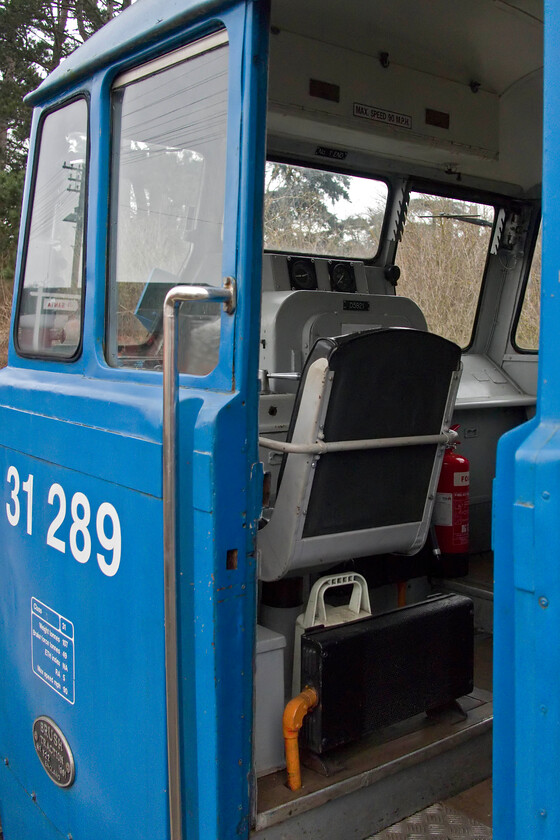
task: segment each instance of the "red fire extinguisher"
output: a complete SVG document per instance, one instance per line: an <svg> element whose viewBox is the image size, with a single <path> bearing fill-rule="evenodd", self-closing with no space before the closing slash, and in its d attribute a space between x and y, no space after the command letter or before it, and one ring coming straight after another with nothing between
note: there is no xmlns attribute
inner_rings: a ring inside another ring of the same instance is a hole
<svg viewBox="0 0 560 840"><path fill-rule="evenodd" d="M443 459L433 516L433 522L440 551L443 559L447 555L467 555L469 547L469 490L470 476L468 459L455 451L458 441L456 441L446 447ZM452 426L453 431L457 430L459 426Z"/></svg>

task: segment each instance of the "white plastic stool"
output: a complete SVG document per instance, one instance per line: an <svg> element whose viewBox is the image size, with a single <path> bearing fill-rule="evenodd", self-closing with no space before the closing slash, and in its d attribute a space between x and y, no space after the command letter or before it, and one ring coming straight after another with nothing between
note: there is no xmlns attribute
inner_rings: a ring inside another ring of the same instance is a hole
<svg viewBox="0 0 560 840"><path fill-rule="evenodd" d="M292 693L294 697L301 692L301 638L305 630L317 626L327 627L341 624L370 616L371 612L369 593L366 580L362 575L355 573L321 577L316 581L311 590L305 613L299 615L296 620L294 646L294 656L292 686ZM332 588L348 585L352 584L352 590L350 600L348 604L333 606L326 604L324 599L326 591Z"/></svg>

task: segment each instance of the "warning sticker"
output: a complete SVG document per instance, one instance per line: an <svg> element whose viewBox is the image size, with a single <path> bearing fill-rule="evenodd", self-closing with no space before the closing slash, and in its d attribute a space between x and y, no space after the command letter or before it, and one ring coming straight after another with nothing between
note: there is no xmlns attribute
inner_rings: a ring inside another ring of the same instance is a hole
<svg viewBox="0 0 560 840"><path fill-rule="evenodd" d="M354 116L403 128L412 129L412 116L373 106L360 103L354 103L353 108L353 114Z"/></svg>

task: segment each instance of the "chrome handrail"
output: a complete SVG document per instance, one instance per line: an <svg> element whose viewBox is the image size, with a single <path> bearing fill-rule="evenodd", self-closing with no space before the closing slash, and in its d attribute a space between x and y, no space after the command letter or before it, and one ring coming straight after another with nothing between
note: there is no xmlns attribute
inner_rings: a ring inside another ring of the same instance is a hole
<svg viewBox="0 0 560 840"><path fill-rule="evenodd" d="M166 698L170 833L171 840L182 840L181 775L181 765L179 743L179 705L176 576L176 428L177 380L177 316L179 304L184 301L208 301L223 302L225 311L232 315L236 307L236 290L234 278L227 277L223 288L185 285L173 287L166 295L163 307L163 475L163 534Z"/></svg>

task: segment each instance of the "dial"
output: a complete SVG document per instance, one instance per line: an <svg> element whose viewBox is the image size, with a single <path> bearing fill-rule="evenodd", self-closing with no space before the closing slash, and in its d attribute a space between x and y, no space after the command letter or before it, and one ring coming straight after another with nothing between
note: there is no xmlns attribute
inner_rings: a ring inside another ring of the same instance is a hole
<svg viewBox="0 0 560 840"><path fill-rule="evenodd" d="M297 290L312 290L317 289L317 281L315 267L311 260L297 259L290 262L289 269L292 289Z"/></svg>
<svg viewBox="0 0 560 840"><path fill-rule="evenodd" d="M334 291L346 293L356 291L356 282L353 267L348 263L336 263L330 266L331 288Z"/></svg>

